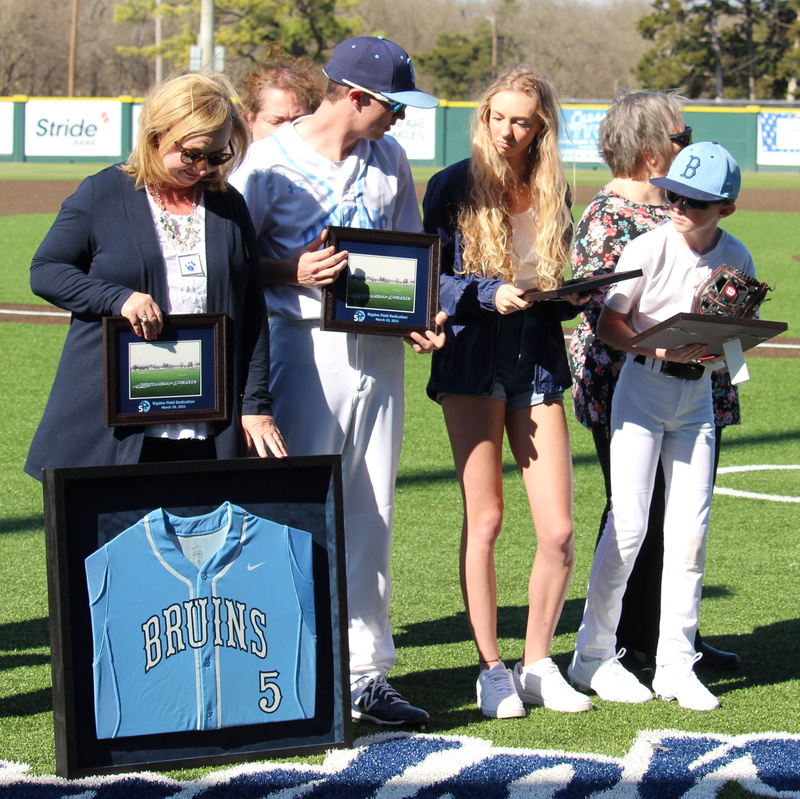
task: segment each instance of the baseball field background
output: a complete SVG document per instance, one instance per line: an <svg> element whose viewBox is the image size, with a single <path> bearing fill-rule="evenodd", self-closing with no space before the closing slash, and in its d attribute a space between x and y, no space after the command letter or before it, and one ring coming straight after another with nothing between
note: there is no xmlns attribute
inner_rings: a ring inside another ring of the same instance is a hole
<svg viewBox="0 0 800 799"><path fill-rule="evenodd" d="M596 710L573 716L532 708L525 719L485 720L475 708L476 659L465 618L458 579L461 500L439 407L424 395L430 361L407 350L405 441L398 482L395 532L393 620L399 657L391 681L408 698L432 714L427 732L490 739L495 746L563 750L621 757L642 730L666 729L727 735L775 732L800 733L800 418L797 396L800 378L800 227L796 210L774 210L775 202L758 200L756 193L723 225L750 248L762 279L777 286L762 310L762 318L787 322L790 330L775 343L747 356L750 380L739 387L744 424L725 430L709 535L701 630L713 645L740 653L742 669L728 672L701 670L701 676L720 698L721 710L698 714L659 700L635 707L595 701ZM2 411L0 470L0 760L29 763L34 774L55 773L41 485L21 472L25 455L48 394L67 328L61 315L34 317L0 311L0 407ZM97 169L97 165L0 165L0 246L3 279L0 289L1 309L55 311L30 293L27 274L32 253L47 230L72 181ZM520 656L525 625L527 580L536 542L522 486L509 452L505 459L506 513L497 553L501 652L509 666ZM575 473L576 570L553 648L554 659L565 669L574 646L603 499L602 479L589 433L576 424L569 413ZM744 175L744 185L764 196L787 197L787 208L800 197L800 175ZM594 172L577 174L579 203L600 181ZM755 795L734 783L723 790L726 799ZM377 728L357 723L356 735L373 735ZM800 762L786 767L800 772ZM423 184L428 174L415 175Z"/></svg>

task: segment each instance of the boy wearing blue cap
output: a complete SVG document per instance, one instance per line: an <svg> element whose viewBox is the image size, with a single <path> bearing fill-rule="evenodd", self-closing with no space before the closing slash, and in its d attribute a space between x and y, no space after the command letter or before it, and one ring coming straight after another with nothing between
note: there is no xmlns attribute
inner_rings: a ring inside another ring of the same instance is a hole
<svg viewBox="0 0 800 799"><path fill-rule="evenodd" d="M331 283L345 266L347 254L325 246L326 225L419 232L423 231L413 181L406 154L396 139L384 136L396 121L403 118L406 106L433 108L439 100L416 88L411 58L403 48L381 37L362 36L337 44L324 71L329 81L321 106L314 112L280 128L273 136L255 142L230 182L244 194L258 236L270 323L271 390L275 398L273 410L291 455L342 454L352 709L353 717L392 727L422 725L429 715L403 699L385 679L396 660L389 618L391 579L389 571L394 492L403 426L404 356L402 342L397 338L320 330L321 287ZM413 332L409 342L418 353L442 346L443 335L429 331L425 337Z"/></svg>
<svg viewBox="0 0 800 799"><path fill-rule="evenodd" d="M624 591L646 529L654 475L660 457L667 485L664 527L664 559L661 598L661 614L653 689L660 698L675 699L687 709L712 710L720 706L716 698L697 678L692 668L698 657L694 648L702 586L705 542L713 484L714 452L714 427L709 367L697 362L706 352L703 343L671 350L631 345L632 338L675 314L690 311L696 290L717 266L728 264L755 275L753 260L743 244L717 225L733 213L740 186L740 171L731 154L716 142L701 142L686 147L677 155L666 177L650 180L667 191L670 222L632 241L623 251L616 272L643 269L643 277L622 282L610 289L596 330L603 341L628 354L616 386L611 421L611 476L612 508L594 556L584 614L568 676L578 688L594 690L601 698L611 701L637 703L650 700L653 694L618 662L624 651L616 652L616 632Z"/></svg>

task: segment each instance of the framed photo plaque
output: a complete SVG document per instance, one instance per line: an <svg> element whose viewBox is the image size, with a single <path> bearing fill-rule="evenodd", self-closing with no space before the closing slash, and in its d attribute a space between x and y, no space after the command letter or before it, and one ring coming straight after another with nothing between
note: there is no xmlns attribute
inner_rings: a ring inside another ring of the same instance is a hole
<svg viewBox="0 0 800 799"><path fill-rule="evenodd" d="M727 342L737 339L741 342L741 349L745 351L786 331L788 327L787 323L689 313L679 313L641 333L631 340L631 344L672 349L692 344L707 344L709 356L721 356L723 352L723 345Z"/></svg>
<svg viewBox="0 0 800 799"><path fill-rule="evenodd" d="M338 251L347 250L348 264L332 284L323 288L321 328L327 330L397 336L433 329L438 303L440 256L440 239L437 235L339 227L329 227L329 243Z"/></svg>
<svg viewBox="0 0 800 799"><path fill-rule="evenodd" d="M124 317L107 317L103 319L104 365L105 386L104 421L106 427L175 422L207 422L227 419L228 411L227 315L220 313L171 315L165 317L162 331L157 339L148 341L137 336Z"/></svg>
<svg viewBox="0 0 800 799"><path fill-rule="evenodd" d="M315 753L352 744L349 682L340 457L334 455L277 459L256 458L44 470L45 518L57 774L68 778L151 769L178 769Z"/></svg>
<svg viewBox="0 0 800 799"><path fill-rule="evenodd" d="M527 301L539 301L559 298L567 294L580 294L596 291L603 287L615 284L625 280L641 277L643 273L641 269L637 269L618 273L609 273L564 281L562 285L555 289L545 291L531 290L525 292L523 299Z"/></svg>

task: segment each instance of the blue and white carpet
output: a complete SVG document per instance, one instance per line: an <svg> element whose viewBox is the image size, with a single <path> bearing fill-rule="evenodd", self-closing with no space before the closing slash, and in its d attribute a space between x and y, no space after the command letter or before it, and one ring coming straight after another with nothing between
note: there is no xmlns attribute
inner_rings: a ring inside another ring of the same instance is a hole
<svg viewBox="0 0 800 799"><path fill-rule="evenodd" d="M359 739L353 749L330 751L322 765L251 763L213 772L198 780L177 781L162 775L147 773L68 780L50 776L30 776L26 765L0 760L0 798L5 799L227 799L369 799L523 799L578 799L596 797L627 799L712 799L727 783L736 783L757 796L800 799L800 736L778 733L731 736L663 731L641 731L628 753L622 758L559 751L494 747L490 741L468 737L394 733Z"/></svg>

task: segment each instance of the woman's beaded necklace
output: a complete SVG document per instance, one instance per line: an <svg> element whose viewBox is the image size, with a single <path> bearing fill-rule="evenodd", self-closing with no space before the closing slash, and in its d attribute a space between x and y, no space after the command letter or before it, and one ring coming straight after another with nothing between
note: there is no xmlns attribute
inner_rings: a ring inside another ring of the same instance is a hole
<svg viewBox="0 0 800 799"><path fill-rule="evenodd" d="M157 221L171 244L178 252L185 252L193 249L199 240L201 235L200 216L197 210L198 189L196 186L193 193L191 213L186 219L186 223L182 225L183 231L180 235L172 215L168 212L159 192L158 187L154 185L151 190L161 211Z"/></svg>

